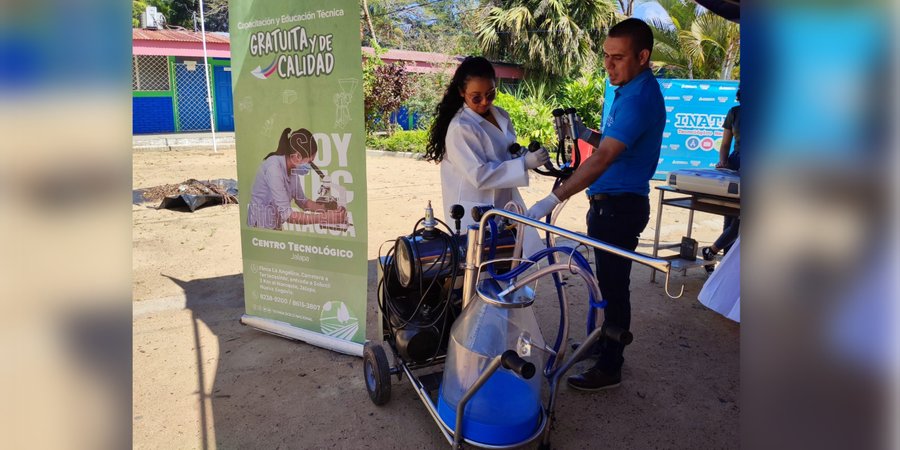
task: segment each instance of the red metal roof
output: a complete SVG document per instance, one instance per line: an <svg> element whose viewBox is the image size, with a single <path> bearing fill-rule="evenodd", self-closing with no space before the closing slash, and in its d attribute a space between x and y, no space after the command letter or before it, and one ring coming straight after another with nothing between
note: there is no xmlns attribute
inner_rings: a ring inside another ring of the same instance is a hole
<svg viewBox="0 0 900 450"><path fill-rule="evenodd" d="M133 29L133 55L189 56L194 57L203 55L201 45L201 33L183 30L155 30ZM443 73L452 74L464 57L438 53L391 49L387 49L381 58L389 62L400 61L404 63L407 71L418 73ZM208 48L207 54L211 57L230 58L230 39L226 33L206 33ZM521 66L494 62L494 66L499 78L521 79L525 75ZM362 47L363 56L374 56L374 50L370 47Z"/></svg>
<svg viewBox="0 0 900 450"><path fill-rule="evenodd" d="M171 29L159 30L133 29L133 40L163 41L172 42L202 42L201 33L197 32L182 30L169 30ZM218 33L206 32L206 39L207 43L230 44L229 36Z"/></svg>
<svg viewBox="0 0 900 450"><path fill-rule="evenodd" d="M458 64L462 61L462 57L438 53L391 49L387 49L382 55L382 59L386 59L399 61L414 62L443 63ZM362 47L362 51L365 56L375 55L373 47Z"/></svg>

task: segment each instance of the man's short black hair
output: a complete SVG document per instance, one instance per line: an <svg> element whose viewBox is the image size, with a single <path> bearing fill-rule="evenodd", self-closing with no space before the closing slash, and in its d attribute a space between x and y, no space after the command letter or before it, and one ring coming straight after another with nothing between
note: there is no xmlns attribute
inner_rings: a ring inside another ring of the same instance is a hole
<svg viewBox="0 0 900 450"><path fill-rule="evenodd" d="M608 37L630 37L636 54L645 49L652 53L654 40L652 31L649 25L637 18L629 18L616 24L609 30Z"/></svg>

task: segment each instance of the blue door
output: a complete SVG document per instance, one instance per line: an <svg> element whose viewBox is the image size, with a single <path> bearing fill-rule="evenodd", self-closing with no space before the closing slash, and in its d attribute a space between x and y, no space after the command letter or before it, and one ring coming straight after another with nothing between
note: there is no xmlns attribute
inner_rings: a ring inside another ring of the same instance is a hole
<svg viewBox="0 0 900 450"><path fill-rule="evenodd" d="M232 84L231 67L221 66L214 66L214 70L216 109L217 131L234 131L234 117L232 95Z"/></svg>
<svg viewBox="0 0 900 450"><path fill-rule="evenodd" d="M205 71L207 65L197 64L175 63L175 69L180 131L197 131L210 130L210 113L207 101L207 91Z"/></svg>

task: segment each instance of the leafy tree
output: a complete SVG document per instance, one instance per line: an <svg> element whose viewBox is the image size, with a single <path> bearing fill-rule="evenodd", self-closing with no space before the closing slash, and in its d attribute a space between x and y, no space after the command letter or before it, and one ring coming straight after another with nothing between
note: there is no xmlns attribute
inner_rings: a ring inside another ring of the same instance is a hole
<svg viewBox="0 0 900 450"><path fill-rule="evenodd" d="M145 11L147 6L154 6L165 16L167 25L186 28L193 31L196 17L197 30L199 31L199 2L195 0L133 0L133 27L140 27L140 14ZM228 32L228 0L204 0L205 27L207 32Z"/></svg>
<svg viewBox="0 0 900 450"><path fill-rule="evenodd" d="M404 31L391 12L407 6L413 2L409 0L367 0L363 5L362 17L363 27L363 45L386 48L400 48L397 44L405 40Z"/></svg>
<svg viewBox="0 0 900 450"><path fill-rule="evenodd" d="M371 56L364 55L362 63L363 92L364 98L364 107L367 123L367 125L371 125L369 122L370 113L369 106L369 100L375 86L375 69L384 63L380 56L385 52L381 48L375 45L375 55ZM374 131L371 126L367 126L367 132Z"/></svg>
<svg viewBox="0 0 900 450"><path fill-rule="evenodd" d="M229 32L229 27L228 4L228 0L204 0L204 13L206 22L205 27L207 32Z"/></svg>
<svg viewBox="0 0 900 450"><path fill-rule="evenodd" d="M194 12L198 11L198 5L197 0L171 0L171 13L167 17L168 21L170 25L180 26L193 31L193 16Z"/></svg>
<svg viewBox="0 0 900 450"><path fill-rule="evenodd" d="M486 12L477 29L477 37L481 48L485 55L502 60L522 63L528 69L539 76L555 77L566 76L577 72L581 67L594 65L600 49L601 37L616 18L616 8L611 0L498 0Z"/></svg>
<svg viewBox="0 0 900 450"><path fill-rule="evenodd" d="M536 86L522 85L512 94L499 91L494 103L508 112L516 130L518 144L527 145L532 141L536 141L544 145L549 145L555 142L555 134L552 123L552 112L555 107L553 96L537 95L542 93L542 88L538 87L538 92L528 92Z"/></svg>
<svg viewBox="0 0 900 450"><path fill-rule="evenodd" d="M706 78L716 78L726 80L732 79L734 70L737 66L740 55L740 31L738 25L712 13L705 12L698 17L692 25L686 42L689 53L707 68Z"/></svg>
<svg viewBox="0 0 900 450"><path fill-rule="evenodd" d="M372 45L377 44L385 48L390 48L454 54L470 54L478 50L477 42L473 34L465 31L474 28L472 12L478 8L478 0L433 1L411 0L366 0L360 26L364 45Z"/></svg>
<svg viewBox="0 0 900 450"><path fill-rule="evenodd" d="M603 72L593 72L584 74L576 79L571 79L561 85L557 96L561 107L574 107L586 126L595 129L599 129L601 123L607 75Z"/></svg>
<svg viewBox="0 0 900 450"><path fill-rule="evenodd" d="M700 10L692 0L656 0L668 13L672 23L671 27L656 20L649 21L654 32L655 43L652 57L654 64L663 68L668 76L685 78L720 79L732 79L735 73L740 54L740 35L739 26L705 10Z"/></svg>
<svg viewBox="0 0 900 450"><path fill-rule="evenodd" d="M162 13L166 17L167 23L171 12L171 0L132 0L133 7L132 24L134 28L139 28L141 24L140 23L141 14L146 11L147 6L152 6L157 8L158 12Z"/></svg>
<svg viewBox="0 0 900 450"><path fill-rule="evenodd" d="M405 104L410 112L414 112L418 113L418 128L428 128L433 120L436 105L440 102L447 85L449 83L450 75L443 73L431 73L427 74L410 74L410 96Z"/></svg>
<svg viewBox="0 0 900 450"><path fill-rule="evenodd" d="M376 36L374 27L371 18L371 14L369 6L367 0L362 0L361 4L362 8L361 15L363 21L365 21L365 25L367 25L373 45L377 47L379 45ZM365 37L365 32L361 31L361 37ZM362 31L366 27L361 27Z"/></svg>
<svg viewBox="0 0 900 450"><path fill-rule="evenodd" d="M397 111L410 96L410 80L403 64L398 63L386 64L375 64L371 67L369 76L364 75L365 111L369 130L373 131L378 127L391 133L394 131L389 121L390 114Z"/></svg>

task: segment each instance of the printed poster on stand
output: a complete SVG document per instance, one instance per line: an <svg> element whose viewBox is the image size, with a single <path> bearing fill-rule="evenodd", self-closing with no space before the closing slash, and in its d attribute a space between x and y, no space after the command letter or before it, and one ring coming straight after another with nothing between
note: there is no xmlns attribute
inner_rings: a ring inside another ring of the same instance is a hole
<svg viewBox="0 0 900 450"><path fill-rule="evenodd" d="M230 1L230 31L245 302L246 310L242 323L289 338L296 339L344 353L361 355L365 336L367 273L367 209L363 96L358 3L349 1L261 2Z"/></svg>

